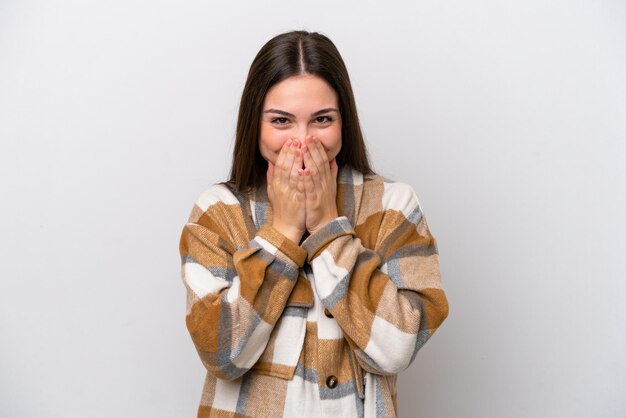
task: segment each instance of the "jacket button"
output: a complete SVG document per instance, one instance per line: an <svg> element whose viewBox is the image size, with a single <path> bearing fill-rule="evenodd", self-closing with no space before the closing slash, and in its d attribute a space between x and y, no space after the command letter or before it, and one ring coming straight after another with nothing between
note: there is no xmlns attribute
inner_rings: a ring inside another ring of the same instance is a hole
<svg viewBox="0 0 626 418"><path fill-rule="evenodd" d="M327 309L324 309L324 314L329 318L333 318L333 316L331 312Z"/></svg>
<svg viewBox="0 0 626 418"><path fill-rule="evenodd" d="M335 376L332 375L327 378L326 383L329 388L334 388L337 386L338 380Z"/></svg>

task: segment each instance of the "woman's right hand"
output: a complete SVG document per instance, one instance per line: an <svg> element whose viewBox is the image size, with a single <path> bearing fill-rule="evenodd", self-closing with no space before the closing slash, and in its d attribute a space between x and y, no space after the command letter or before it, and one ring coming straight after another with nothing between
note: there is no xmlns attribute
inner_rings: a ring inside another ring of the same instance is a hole
<svg viewBox="0 0 626 418"><path fill-rule="evenodd" d="M303 157L299 142L289 139L283 146L274 164L268 161L267 182L267 189L269 201L272 207L272 226L295 243L298 244L306 231L305 216L305 201L304 182L300 170L303 166Z"/></svg>

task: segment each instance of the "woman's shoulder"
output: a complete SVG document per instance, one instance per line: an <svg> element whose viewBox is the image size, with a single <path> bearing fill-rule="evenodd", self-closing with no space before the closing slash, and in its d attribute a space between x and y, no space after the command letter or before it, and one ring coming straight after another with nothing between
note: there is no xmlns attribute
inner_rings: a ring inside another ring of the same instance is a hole
<svg viewBox="0 0 626 418"><path fill-rule="evenodd" d="M347 166L339 172L339 182L354 185L365 185L369 187L383 186L389 189L397 192L402 191L407 192L414 189L408 183L397 180L378 173L369 173L365 174L351 167Z"/></svg>
<svg viewBox="0 0 626 418"><path fill-rule="evenodd" d="M204 210L206 210L213 205L220 203L229 205L232 204L239 204L239 200L236 195L236 191L226 182L212 184L201 191L195 201L195 205Z"/></svg>
<svg viewBox="0 0 626 418"><path fill-rule="evenodd" d="M353 169L351 178L358 178L363 186L363 198L369 201L376 200L381 201L381 210L395 210L403 212L407 216L416 210L420 210L421 206L414 188L407 182L397 180L384 175L375 173L369 174L363 174Z"/></svg>
<svg viewBox="0 0 626 418"><path fill-rule="evenodd" d="M197 196L194 202L192 211L189 217L189 222L194 222L204 215L216 212L224 212L224 206L232 208L241 206L241 197L236 188L227 182L221 182L212 184L201 191Z"/></svg>

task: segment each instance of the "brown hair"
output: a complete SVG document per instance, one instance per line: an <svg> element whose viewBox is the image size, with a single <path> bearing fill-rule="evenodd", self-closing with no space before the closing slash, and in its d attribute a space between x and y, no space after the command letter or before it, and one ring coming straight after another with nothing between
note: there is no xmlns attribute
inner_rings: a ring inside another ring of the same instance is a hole
<svg viewBox="0 0 626 418"><path fill-rule="evenodd" d="M358 117L353 93L346 67L336 47L329 38L316 32L292 31L275 36L262 47L251 64L241 99L238 116L234 149L229 182L242 192L264 185L268 165L260 153L258 144L260 119L266 94L272 86L289 77L302 74L312 74L321 77L333 88L337 95L340 115L342 119L342 145L336 160L338 166L348 165L364 174L372 174Z"/></svg>

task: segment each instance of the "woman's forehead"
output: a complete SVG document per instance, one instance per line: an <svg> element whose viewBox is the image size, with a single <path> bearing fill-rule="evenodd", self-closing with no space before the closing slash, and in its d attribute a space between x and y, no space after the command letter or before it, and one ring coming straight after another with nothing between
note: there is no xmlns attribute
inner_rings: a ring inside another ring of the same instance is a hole
<svg viewBox="0 0 626 418"><path fill-rule="evenodd" d="M337 97L336 93L325 80L317 76L308 74L306 75L292 76L272 86L266 95L264 103L264 109L285 106L289 106L293 108L305 108L309 111L311 107L336 107L337 103ZM287 109L280 109L285 110L290 111Z"/></svg>

